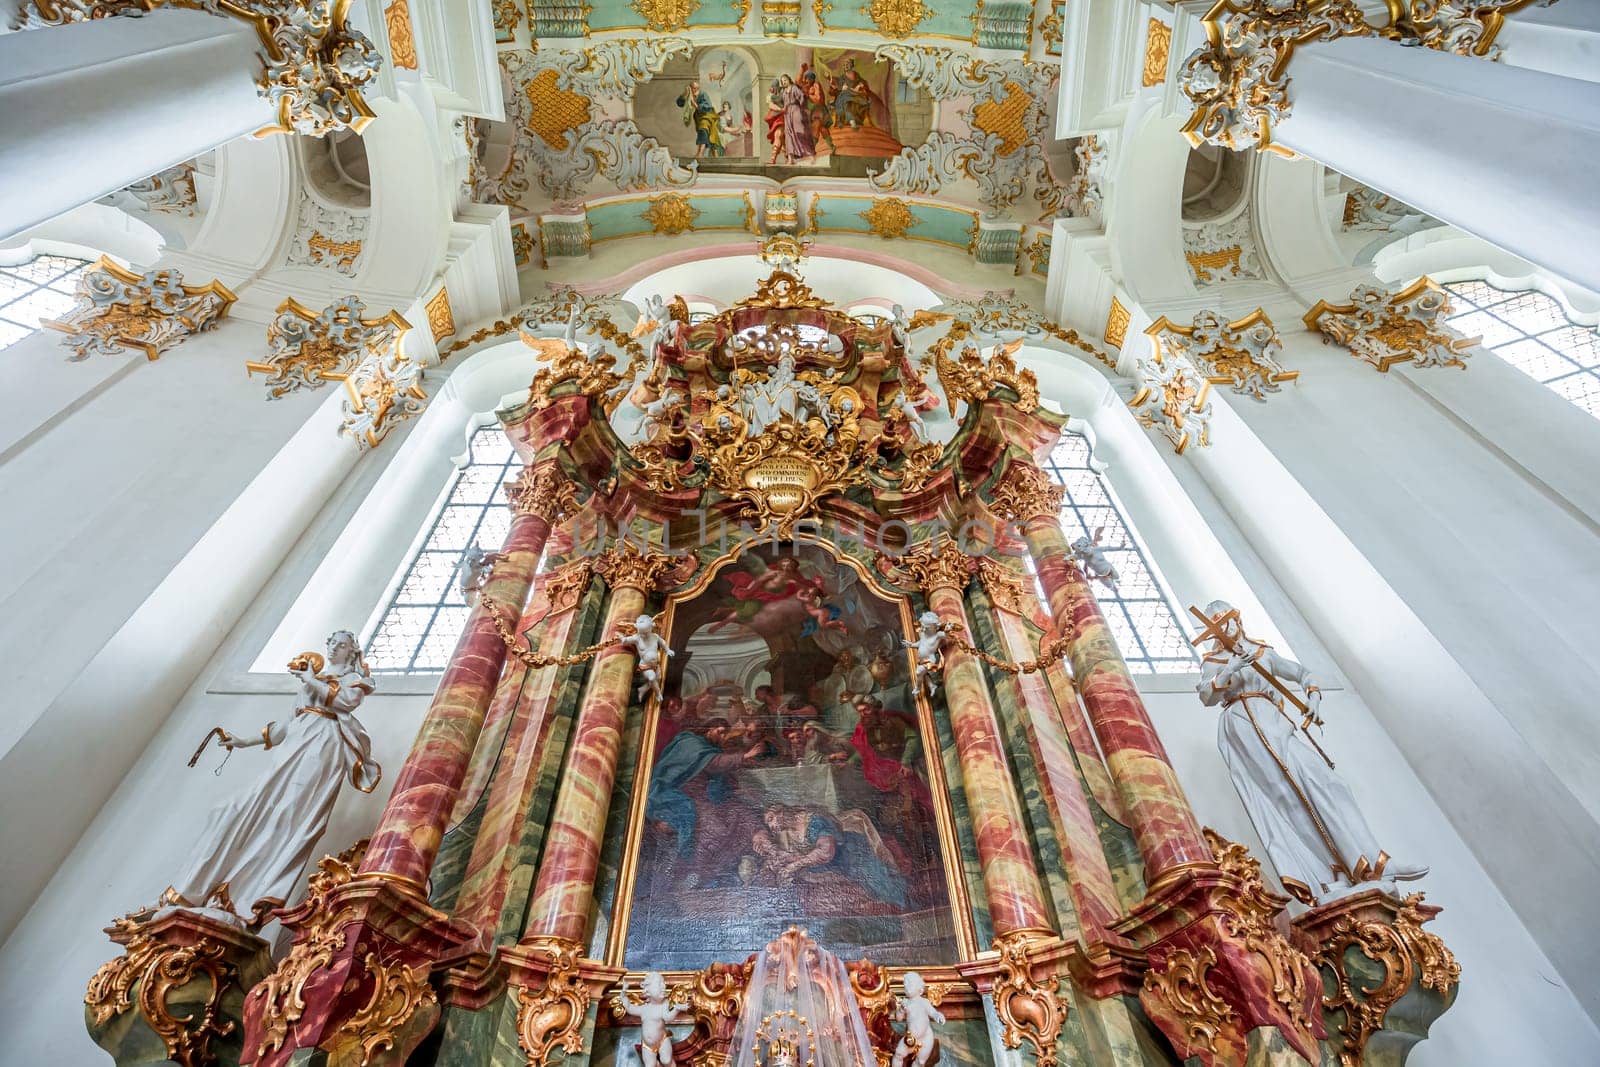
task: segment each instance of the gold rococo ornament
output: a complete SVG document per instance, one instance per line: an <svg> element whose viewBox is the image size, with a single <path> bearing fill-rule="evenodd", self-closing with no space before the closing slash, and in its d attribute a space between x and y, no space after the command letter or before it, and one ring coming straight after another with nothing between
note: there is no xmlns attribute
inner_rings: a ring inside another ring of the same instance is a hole
<svg viewBox="0 0 1600 1067"><path fill-rule="evenodd" d="M1029 955L1041 938L1038 933L1027 931L1014 931L996 938L993 946L1000 953L999 972L992 991L995 1011L1002 1024L1002 1041L1009 1048L1016 1049L1025 1038L1035 1051L1037 1067L1054 1067L1058 1060L1057 1043L1068 1012L1068 1002L1059 993L1059 975L1051 974L1042 981L1035 977L1036 966Z"/></svg>
<svg viewBox="0 0 1600 1067"><path fill-rule="evenodd" d="M592 994L580 971L584 952L577 942L557 937L541 937L528 942L530 949L542 959L545 980L539 988L517 987L517 1030L519 1042L530 1067L544 1067L557 1048L568 1054L578 1054L584 1050L583 1026Z"/></svg>

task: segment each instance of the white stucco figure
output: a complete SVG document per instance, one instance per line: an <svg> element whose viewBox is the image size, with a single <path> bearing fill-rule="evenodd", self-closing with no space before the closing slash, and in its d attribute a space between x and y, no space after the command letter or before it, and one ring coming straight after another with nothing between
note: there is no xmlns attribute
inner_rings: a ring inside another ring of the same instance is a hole
<svg viewBox="0 0 1600 1067"><path fill-rule="evenodd" d="M372 792L381 778L381 767L373 760L368 736L354 712L375 687L353 633L341 630L328 637L326 661L310 652L291 661L290 672L302 682L296 708L285 722L272 722L251 738L223 734L221 744L231 750L255 747L267 748L271 763L251 787L213 809L195 847L195 860L171 887L182 904L242 926L243 917L219 907L205 907L222 891L240 908L269 899L287 902L323 833L344 781L364 792Z"/></svg>
<svg viewBox="0 0 1600 1067"><path fill-rule="evenodd" d="M661 397L643 406L644 416L641 425L643 436L646 441L651 441L661 432L670 427L675 414L682 406L684 399L681 393L670 388Z"/></svg>
<svg viewBox="0 0 1600 1067"><path fill-rule="evenodd" d="M642 698L647 691L653 691L659 699L663 697L667 659L676 655L655 628L655 619L648 615L639 615L635 623L635 633L622 638L620 643L634 648L637 654L636 669L643 679L635 696Z"/></svg>
<svg viewBox="0 0 1600 1067"><path fill-rule="evenodd" d="M939 1042L933 1026L946 1024L945 1016L926 998L926 982L918 972L908 971L904 979L906 996L897 998L895 1017L906 1024L905 1032L897 1043L893 1053L892 1067L903 1067L908 1057L913 1058L917 1067L925 1067Z"/></svg>
<svg viewBox="0 0 1600 1067"><path fill-rule="evenodd" d="M1219 599L1204 609L1212 624L1207 637L1199 694L1206 706L1222 705L1217 743L1240 798L1286 888L1297 897L1327 901L1360 889L1423 877L1425 866L1396 863L1381 849L1347 785L1300 730L1317 719L1321 694L1308 669L1244 634L1237 610ZM1271 682L1272 678L1303 702L1305 710L1284 708L1285 695ZM1305 721L1298 725L1289 714L1302 714Z"/></svg>
<svg viewBox="0 0 1600 1067"><path fill-rule="evenodd" d="M474 544L462 557L457 569L457 575L460 592L468 604L475 604L482 589L491 576L493 567L502 558L501 554Z"/></svg>
<svg viewBox="0 0 1600 1067"><path fill-rule="evenodd" d="M760 436L765 430L785 417L799 421L800 400L800 384L796 375L793 357L782 355L766 380L749 385L741 399L742 413L745 419L747 436L752 439Z"/></svg>
<svg viewBox="0 0 1600 1067"><path fill-rule="evenodd" d="M1105 527L1100 527L1095 530L1092 536L1077 537L1069 546L1074 560L1078 562L1085 576L1103 583L1114 588L1119 578L1118 572L1105 553L1105 548L1114 546L1103 546L1100 539Z"/></svg>
<svg viewBox="0 0 1600 1067"><path fill-rule="evenodd" d="M892 336L902 350L909 350L909 344L910 322L904 307L901 303L894 303L891 308L890 321Z"/></svg>
<svg viewBox="0 0 1600 1067"><path fill-rule="evenodd" d="M926 611L919 617L917 634L914 640L902 639L904 647L914 647L916 651L916 679L930 698L938 690L938 679L943 669L942 646L945 635L953 628L953 624L942 621L938 614L932 611Z"/></svg>
<svg viewBox="0 0 1600 1067"><path fill-rule="evenodd" d="M642 1003L631 996L625 977L619 988L618 1002L624 1007L626 1013L639 1018L641 1037L641 1059L644 1067L669 1067L673 1062L673 1044L668 1025L676 1021L681 1010L680 1006L671 1004L664 976L658 972L648 972L641 982Z"/></svg>
<svg viewBox="0 0 1600 1067"><path fill-rule="evenodd" d="M927 428L921 414L905 392L901 391L895 397L893 402L895 407L902 415L916 440L920 443L925 443L929 440Z"/></svg>

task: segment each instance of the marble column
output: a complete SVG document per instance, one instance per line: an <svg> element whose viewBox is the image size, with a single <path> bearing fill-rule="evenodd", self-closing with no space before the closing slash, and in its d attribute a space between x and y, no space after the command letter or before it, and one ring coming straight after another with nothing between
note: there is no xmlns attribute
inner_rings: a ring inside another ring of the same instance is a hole
<svg viewBox="0 0 1600 1067"><path fill-rule="evenodd" d="M109 18L0 35L0 154L8 161L0 170L0 240L273 122L271 109L260 97L255 80L261 66L256 29L246 21L189 10L160 9L136 18Z"/></svg>
<svg viewBox="0 0 1600 1067"><path fill-rule="evenodd" d="M509 494L515 515L506 540L476 603L396 783L362 864L360 873L402 882L423 891L507 657L507 647L489 605L493 603L507 627L519 620L555 517L575 506L571 484L553 463L527 469Z"/></svg>
<svg viewBox="0 0 1600 1067"><path fill-rule="evenodd" d="M486 948L507 931L506 904L514 870L524 855L518 843L549 758L546 746L557 702L576 698L575 689L583 669L552 666L532 671L512 669L501 682L508 702L514 709L503 747L504 756L488 788L488 794L454 914L455 920L478 931L481 946ZM567 654L576 638L580 602L589 582L590 560L579 558L554 573L541 584L545 612L539 631L541 647ZM509 933L514 938L521 930L520 921Z"/></svg>
<svg viewBox="0 0 1600 1067"><path fill-rule="evenodd" d="M1077 774L1071 746L1056 710L1047 680L1038 672L1011 676L1007 684L1012 687L1025 720L1023 724L1039 774L1039 785L1053 816L1071 896L1083 940L1090 942L1107 940L1111 925L1122 916L1113 880L1087 800L1084 783ZM1035 658L1036 654L1022 618L996 603L994 615L1003 653L1013 663Z"/></svg>
<svg viewBox="0 0 1600 1067"><path fill-rule="evenodd" d="M1019 933L1054 934L1042 884L1035 869L1021 808L1007 763L984 672L976 657L947 640L944 647L942 685L963 778L996 939ZM947 537L937 544L919 546L900 561L922 587L929 609L967 635L964 594L976 562Z"/></svg>
<svg viewBox="0 0 1600 1067"><path fill-rule="evenodd" d="M1015 462L994 494L996 509L1022 524L1022 533L1058 625L1071 633L1070 657L1074 678L1146 866L1147 885L1186 865L1211 862L1212 856L1167 755L1086 580L1075 565L1058 520L1062 490L1034 465Z"/></svg>
<svg viewBox="0 0 1600 1067"><path fill-rule="evenodd" d="M599 653L592 664L568 750L568 755L551 817L523 940L576 948L582 954L602 846L602 838L614 783L625 721L635 683L635 652L628 646L613 646ZM645 610L648 596L680 562L679 558L655 551L640 552L624 542L593 560L595 569L609 585L609 598L601 633L610 638Z"/></svg>
<svg viewBox="0 0 1600 1067"><path fill-rule="evenodd" d="M1546 57L1529 39L1559 39L1578 49L1576 63L1583 64L1593 16L1546 14L1522 30L1514 28L1533 12L1515 11L1497 34L1444 11L1429 25L1405 25L1397 32L1430 45L1410 48L1344 9L1313 11L1301 3L1289 11L1258 0L1220 13L1207 27L1210 42L1187 60L1179 78L1195 109L1185 129L1191 138L1229 147L1288 150L1318 162L1582 286L1600 289L1600 215L1593 210L1593 174L1600 165L1600 81L1533 68L1572 66L1552 44ZM1510 47L1516 46L1531 66L1513 65ZM1510 41L1504 62L1487 59L1501 51L1500 36Z"/></svg>

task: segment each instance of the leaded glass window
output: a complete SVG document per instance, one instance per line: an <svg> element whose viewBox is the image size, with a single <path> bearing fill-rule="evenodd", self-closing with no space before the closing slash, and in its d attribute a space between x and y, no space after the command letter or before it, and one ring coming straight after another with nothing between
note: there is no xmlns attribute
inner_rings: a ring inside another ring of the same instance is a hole
<svg viewBox="0 0 1600 1067"><path fill-rule="evenodd" d="M1096 580L1091 585L1110 629L1132 674L1184 673L1198 670L1198 661L1164 581L1140 545L1109 484L1092 464L1092 446L1084 435L1068 431L1052 453L1045 468L1054 481L1066 488L1061 518L1063 530L1069 542L1099 532L1099 541L1120 576L1114 588Z"/></svg>
<svg viewBox="0 0 1600 1067"><path fill-rule="evenodd" d="M377 673L426 673L443 671L465 625L469 609L458 585L457 570L465 553L476 545L496 551L504 542L511 519L504 484L518 475L522 466L502 429L494 425L477 430L470 439L468 463L454 474L432 516L426 534L397 577L389 604L365 645L368 664Z"/></svg>
<svg viewBox="0 0 1600 1067"><path fill-rule="evenodd" d="M1537 290L1507 291L1478 280L1445 284L1454 305L1448 324L1468 337L1481 336L1483 345L1494 351L1497 356L1595 417L1600 417L1600 330L1571 321L1558 301Z"/></svg>
<svg viewBox="0 0 1600 1067"><path fill-rule="evenodd" d="M55 255L36 255L27 261L14 265L0 265L0 351L40 329L41 320L58 318L72 307L80 275L91 264L87 260Z"/></svg>

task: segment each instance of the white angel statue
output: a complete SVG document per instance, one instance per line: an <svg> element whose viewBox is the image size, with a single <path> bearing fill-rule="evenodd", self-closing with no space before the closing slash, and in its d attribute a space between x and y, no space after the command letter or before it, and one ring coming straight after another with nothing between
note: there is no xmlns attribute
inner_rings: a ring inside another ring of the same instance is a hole
<svg viewBox="0 0 1600 1067"><path fill-rule="evenodd" d="M892 1067L903 1067L908 1057L914 1057L915 1067L925 1067L939 1045L934 1025L944 1025L947 1019L926 997L926 982L917 971L908 971L904 978L906 996L898 998L894 1015L906 1023L906 1029L893 1051Z"/></svg>
<svg viewBox="0 0 1600 1067"><path fill-rule="evenodd" d="M644 677L635 696L641 699L647 691L654 692L658 699L663 698L667 659L676 655L655 628L655 619L651 616L641 614L635 621L635 633L622 638L620 643L634 648L637 654L636 671Z"/></svg>
<svg viewBox="0 0 1600 1067"><path fill-rule="evenodd" d="M942 647L946 634L956 627L952 623L943 621L935 611L924 611L918 619L918 631L914 639L902 639L902 647L916 648L916 679L930 698L938 691L938 679L943 670Z"/></svg>

